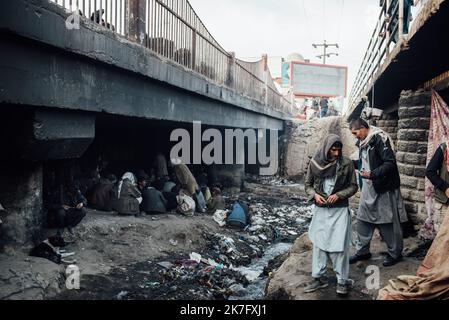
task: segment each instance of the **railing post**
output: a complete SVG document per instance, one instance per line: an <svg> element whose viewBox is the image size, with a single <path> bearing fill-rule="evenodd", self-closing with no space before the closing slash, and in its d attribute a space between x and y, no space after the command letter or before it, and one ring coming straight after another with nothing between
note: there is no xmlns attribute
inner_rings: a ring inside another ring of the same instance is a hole
<svg viewBox="0 0 449 320"><path fill-rule="evenodd" d="M385 14L388 16L389 16L389 20L387 21L385 25L386 31L386 37L385 41L386 45L386 56L388 57L390 53L390 49L391 31L390 33L391 18L388 13L391 5L391 0L386 0Z"/></svg>
<svg viewBox="0 0 449 320"><path fill-rule="evenodd" d="M268 106L268 58L267 54L263 54L262 56L263 70L264 74L265 94L264 100L265 98L265 105Z"/></svg>
<svg viewBox="0 0 449 320"><path fill-rule="evenodd" d="M399 21L398 30L399 34L398 42L402 39L404 31L404 0L399 0Z"/></svg>
<svg viewBox="0 0 449 320"><path fill-rule="evenodd" d="M195 30L192 30L192 51L191 60L192 58L191 65L193 70L196 70L195 66L196 60L196 50L197 34L197 30L193 29Z"/></svg>
<svg viewBox="0 0 449 320"><path fill-rule="evenodd" d="M145 39L146 27L146 0L130 0L125 2L125 35L130 39L135 41L140 44L144 44Z"/></svg>

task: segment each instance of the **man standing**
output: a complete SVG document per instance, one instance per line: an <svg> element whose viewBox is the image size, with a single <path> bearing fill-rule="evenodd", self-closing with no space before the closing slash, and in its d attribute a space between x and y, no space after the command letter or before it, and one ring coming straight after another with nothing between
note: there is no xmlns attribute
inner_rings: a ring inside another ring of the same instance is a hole
<svg viewBox="0 0 449 320"><path fill-rule="evenodd" d="M439 146L430 162L429 163L426 169L426 176L434 186L433 198L434 200L434 210L433 219L435 231L438 233L440 226L444 220L445 215L448 209L449 197L449 150L447 147L447 143L444 143Z"/></svg>
<svg viewBox="0 0 449 320"><path fill-rule="evenodd" d="M363 119L358 119L351 122L350 129L353 135L358 138L359 155L358 168L358 173L362 179L362 188L357 218L357 253L349 259L351 264L362 260L367 260L371 258L370 245L374 230L378 228L382 238L388 246L388 255L382 264L386 267L393 266L402 259L403 237L401 223L407 222L407 217L400 189L400 177L392 144L391 138L383 131L375 127L370 127Z"/></svg>
<svg viewBox="0 0 449 320"><path fill-rule="evenodd" d="M327 117L328 109L328 99L324 98L320 100L320 118L322 118Z"/></svg>
<svg viewBox="0 0 449 320"><path fill-rule="evenodd" d="M315 280L304 291L309 293L328 286L327 282L324 278L326 272L328 259L331 260L338 279L337 294L346 295L348 291L349 257L349 251L351 240L351 218L348 199L354 195L358 189L354 167L352 161L342 156L342 149L343 145L339 136L331 134L324 141L322 146L309 166L305 183L305 187L309 200L315 202L313 219L309 228L309 235L313 245L312 276Z"/></svg>

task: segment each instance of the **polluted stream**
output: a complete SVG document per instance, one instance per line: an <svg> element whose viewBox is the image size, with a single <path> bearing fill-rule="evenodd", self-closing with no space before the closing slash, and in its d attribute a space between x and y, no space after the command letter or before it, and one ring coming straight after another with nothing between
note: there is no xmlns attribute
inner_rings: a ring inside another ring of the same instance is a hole
<svg viewBox="0 0 449 320"><path fill-rule="evenodd" d="M266 286L271 273L284 262L291 247L296 239L307 230L311 217L311 206L307 205L303 199L243 193L238 196L249 204L252 223L244 230L232 229L224 226L221 233L203 233L204 247L197 252L182 252L169 255L161 259L114 267L107 275L84 275L81 279L81 286L80 290L64 291L53 299L135 300L255 300L264 299ZM232 196L226 199L228 205L233 203L237 198Z"/></svg>

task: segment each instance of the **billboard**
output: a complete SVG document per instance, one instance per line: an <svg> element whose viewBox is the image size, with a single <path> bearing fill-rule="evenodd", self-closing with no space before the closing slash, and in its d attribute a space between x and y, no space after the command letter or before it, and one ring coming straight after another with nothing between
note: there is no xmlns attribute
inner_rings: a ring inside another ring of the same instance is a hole
<svg viewBox="0 0 449 320"><path fill-rule="evenodd" d="M282 79L282 85L285 86L289 86L290 84L291 70L291 66L290 62L283 62L282 65L282 69L281 73Z"/></svg>
<svg viewBox="0 0 449 320"><path fill-rule="evenodd" d="M318 97L347 97L347 67L297 62L291 62L291 84L294 94L299 96Z"/></svg>

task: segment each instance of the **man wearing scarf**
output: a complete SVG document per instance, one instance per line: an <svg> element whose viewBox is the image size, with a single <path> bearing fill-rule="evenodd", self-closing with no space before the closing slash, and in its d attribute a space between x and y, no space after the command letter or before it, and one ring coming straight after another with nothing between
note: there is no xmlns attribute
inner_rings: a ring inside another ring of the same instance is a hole
<svg viewBox="0 0 449 320"><path fill-rule="evenodd" d="M444 220L445 215L449 208L449 150L447 147L447 143L444 143L439 146L426 169L426 176L430 181L434 187L433 193L434 205L433 207L434 211L433 216L434 230L438 233L441 225Z"/></svg>
<svg viewBox="0 0 449 320"><path fill-rule="evenodd" d="M400 189L400 177L393 148L393 143L387 133L375 127L369 125L362 119L358 119L351 122L350 127L351 132L358 140L359 153L358 172L362 180L361 194L357 218L357 253L349 259L351 264L359 261L371 259L370 246L375 228L379 229L382 238L388 247L388 255L382 264L386 267L393 266L402 259L403 239L401 224L408 221Z"/></svg>
<svg viewBox="0 0 449 320"><path fill-rule="evenodd" d="M338 280L337 289L337 294L346 295L348 291L349 259L349 251L351 240L351 217L349 209L349 200L358 190L354 166L351 160L341 156L343 145L339 136L330 133L323 142L323 144L309 165L305 186L309 201L315 201L313 218L309 228L309 237L313 244L312 276L314 280L304 291L308 293L327 287L328 283L325 279L328 259L332 260L333 268Z"/></svg>

